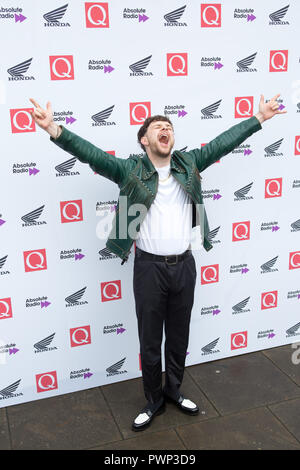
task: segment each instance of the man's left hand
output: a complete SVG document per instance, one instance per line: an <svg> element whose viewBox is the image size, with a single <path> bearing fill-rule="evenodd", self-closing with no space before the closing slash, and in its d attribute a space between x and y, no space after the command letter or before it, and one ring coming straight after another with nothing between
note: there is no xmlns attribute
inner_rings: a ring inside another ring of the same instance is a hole
<svg viewBox="0 0 300 470"><path fill-rule="evenodd" d="M273 117L274 115L279 114L284 114L288 111L283 111L279 110L279 105L277 101L277 98L281 95L279 94L278 94L268 101L268 103L265 103L263 94L261 96L259 104L259 111L255 116L260 122L260 123Z"/></svg>

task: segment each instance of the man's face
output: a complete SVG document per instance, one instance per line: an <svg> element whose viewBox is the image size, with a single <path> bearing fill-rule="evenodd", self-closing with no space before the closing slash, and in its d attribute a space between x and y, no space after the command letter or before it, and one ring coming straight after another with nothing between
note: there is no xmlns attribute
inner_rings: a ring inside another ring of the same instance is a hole
<svg viewBox="0 0 300 470"><path fill-rule="evenodd" d="M142 137L141 142L152 154L155 154L161 157L167 157L169 156L174 145L174 133L172 125L166 121L153 121L149 126L145 135Z"/></svg>

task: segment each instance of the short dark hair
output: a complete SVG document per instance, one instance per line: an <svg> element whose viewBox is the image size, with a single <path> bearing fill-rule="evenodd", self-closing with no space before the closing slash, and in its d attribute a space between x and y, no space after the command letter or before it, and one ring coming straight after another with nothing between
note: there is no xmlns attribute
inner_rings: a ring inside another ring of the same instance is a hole
<svg viewBox="0 0 300 470"><path fill-rule="evenodd" d="M137 135L138 139L138 141L144 152L146 150L144 146L141 142L141 138L145 135L150 124L155 121L165 121L169 123L173 128L173 125L169 118L163 115L156 115L146 118L143 124L139 130Z"/></svg>

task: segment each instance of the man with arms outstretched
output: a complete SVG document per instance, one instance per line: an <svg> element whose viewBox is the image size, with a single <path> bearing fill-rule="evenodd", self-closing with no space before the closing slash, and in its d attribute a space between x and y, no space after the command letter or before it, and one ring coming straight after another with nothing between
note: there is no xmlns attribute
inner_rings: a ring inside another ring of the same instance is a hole
<svg viewBox="0 0 300 470"><path fill-rule="evenodd" d="M50 102L44 110L35 100L31 100L35 107L32 115L36 123L50 134L52 141L64 150L75 156L83 163L88 163L94 171L118 184L120 195L112 229L106 244L107 248L122 259L122 264L127 260L132 244L136 241L133 282L140 346L143 382L147 404L133 421L132 430L139 431L150 425L154 417L164 411L166 399L174 402L182 412L194 415L199 412L198 406L183 395L180 389L182 383L189 336L190 317L193 304L196 275L195 261L190 248L191 230L196 224L200 224L203 246L208 252L212 247L208 238L209 228L201 193L201 172L242 143L247 138L260 129L262 122L285 112L278 109L277 94L266 104L262 95L259 104L259 110L256 115L232 127L201 148L186 152L172 151L174 144L173 125L167 117L158 115L147 118L138 133L138 140L145 153L142 158L134 156L124 159L110 155L63 127L55 125ZM162 389L161 348L163 329L165 327L165 385ZM137 216L133 209L136 204L144 209L134 232L130 229ZM124 197L126 201L125 219L123 201Z"/></svg>

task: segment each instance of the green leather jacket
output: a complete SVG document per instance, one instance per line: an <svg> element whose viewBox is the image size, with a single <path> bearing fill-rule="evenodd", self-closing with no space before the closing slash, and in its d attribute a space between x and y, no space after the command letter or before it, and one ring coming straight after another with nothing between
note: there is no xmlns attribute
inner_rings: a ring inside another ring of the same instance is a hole
<svg viewBox="0 0 300 470"><path fill-rule="evenodd" d="M105 152L68 130L62 126L62 134L56 139L50 138L57 145L84 163L88 163L94 171L118 184L120 191L119 196L127 196L127 213L122 212L122 206L119 199L110 234L106 243L107 248L123 260L122 264L127 261L134 239L128 232L128 226L138 216L129 214L131 205L138 203L144 205L148 211L155 198L158 185L158 174L146 153L141 157L133 155L126 159L116 157ZM261 129L261 125L257 118L254 116L232 127L201 148L185 152L174 151L171 158L171 172L173 176L184 189L191 198L193 206L193 227L200 223L203 245L208 252L212 247L208 237L209 226L202 198L200 173L223 156L229 153L255 132ZM140 228L141 220L137 227L137 233ZM125 217L125 237L124 234L124 215Z"/></svg>

